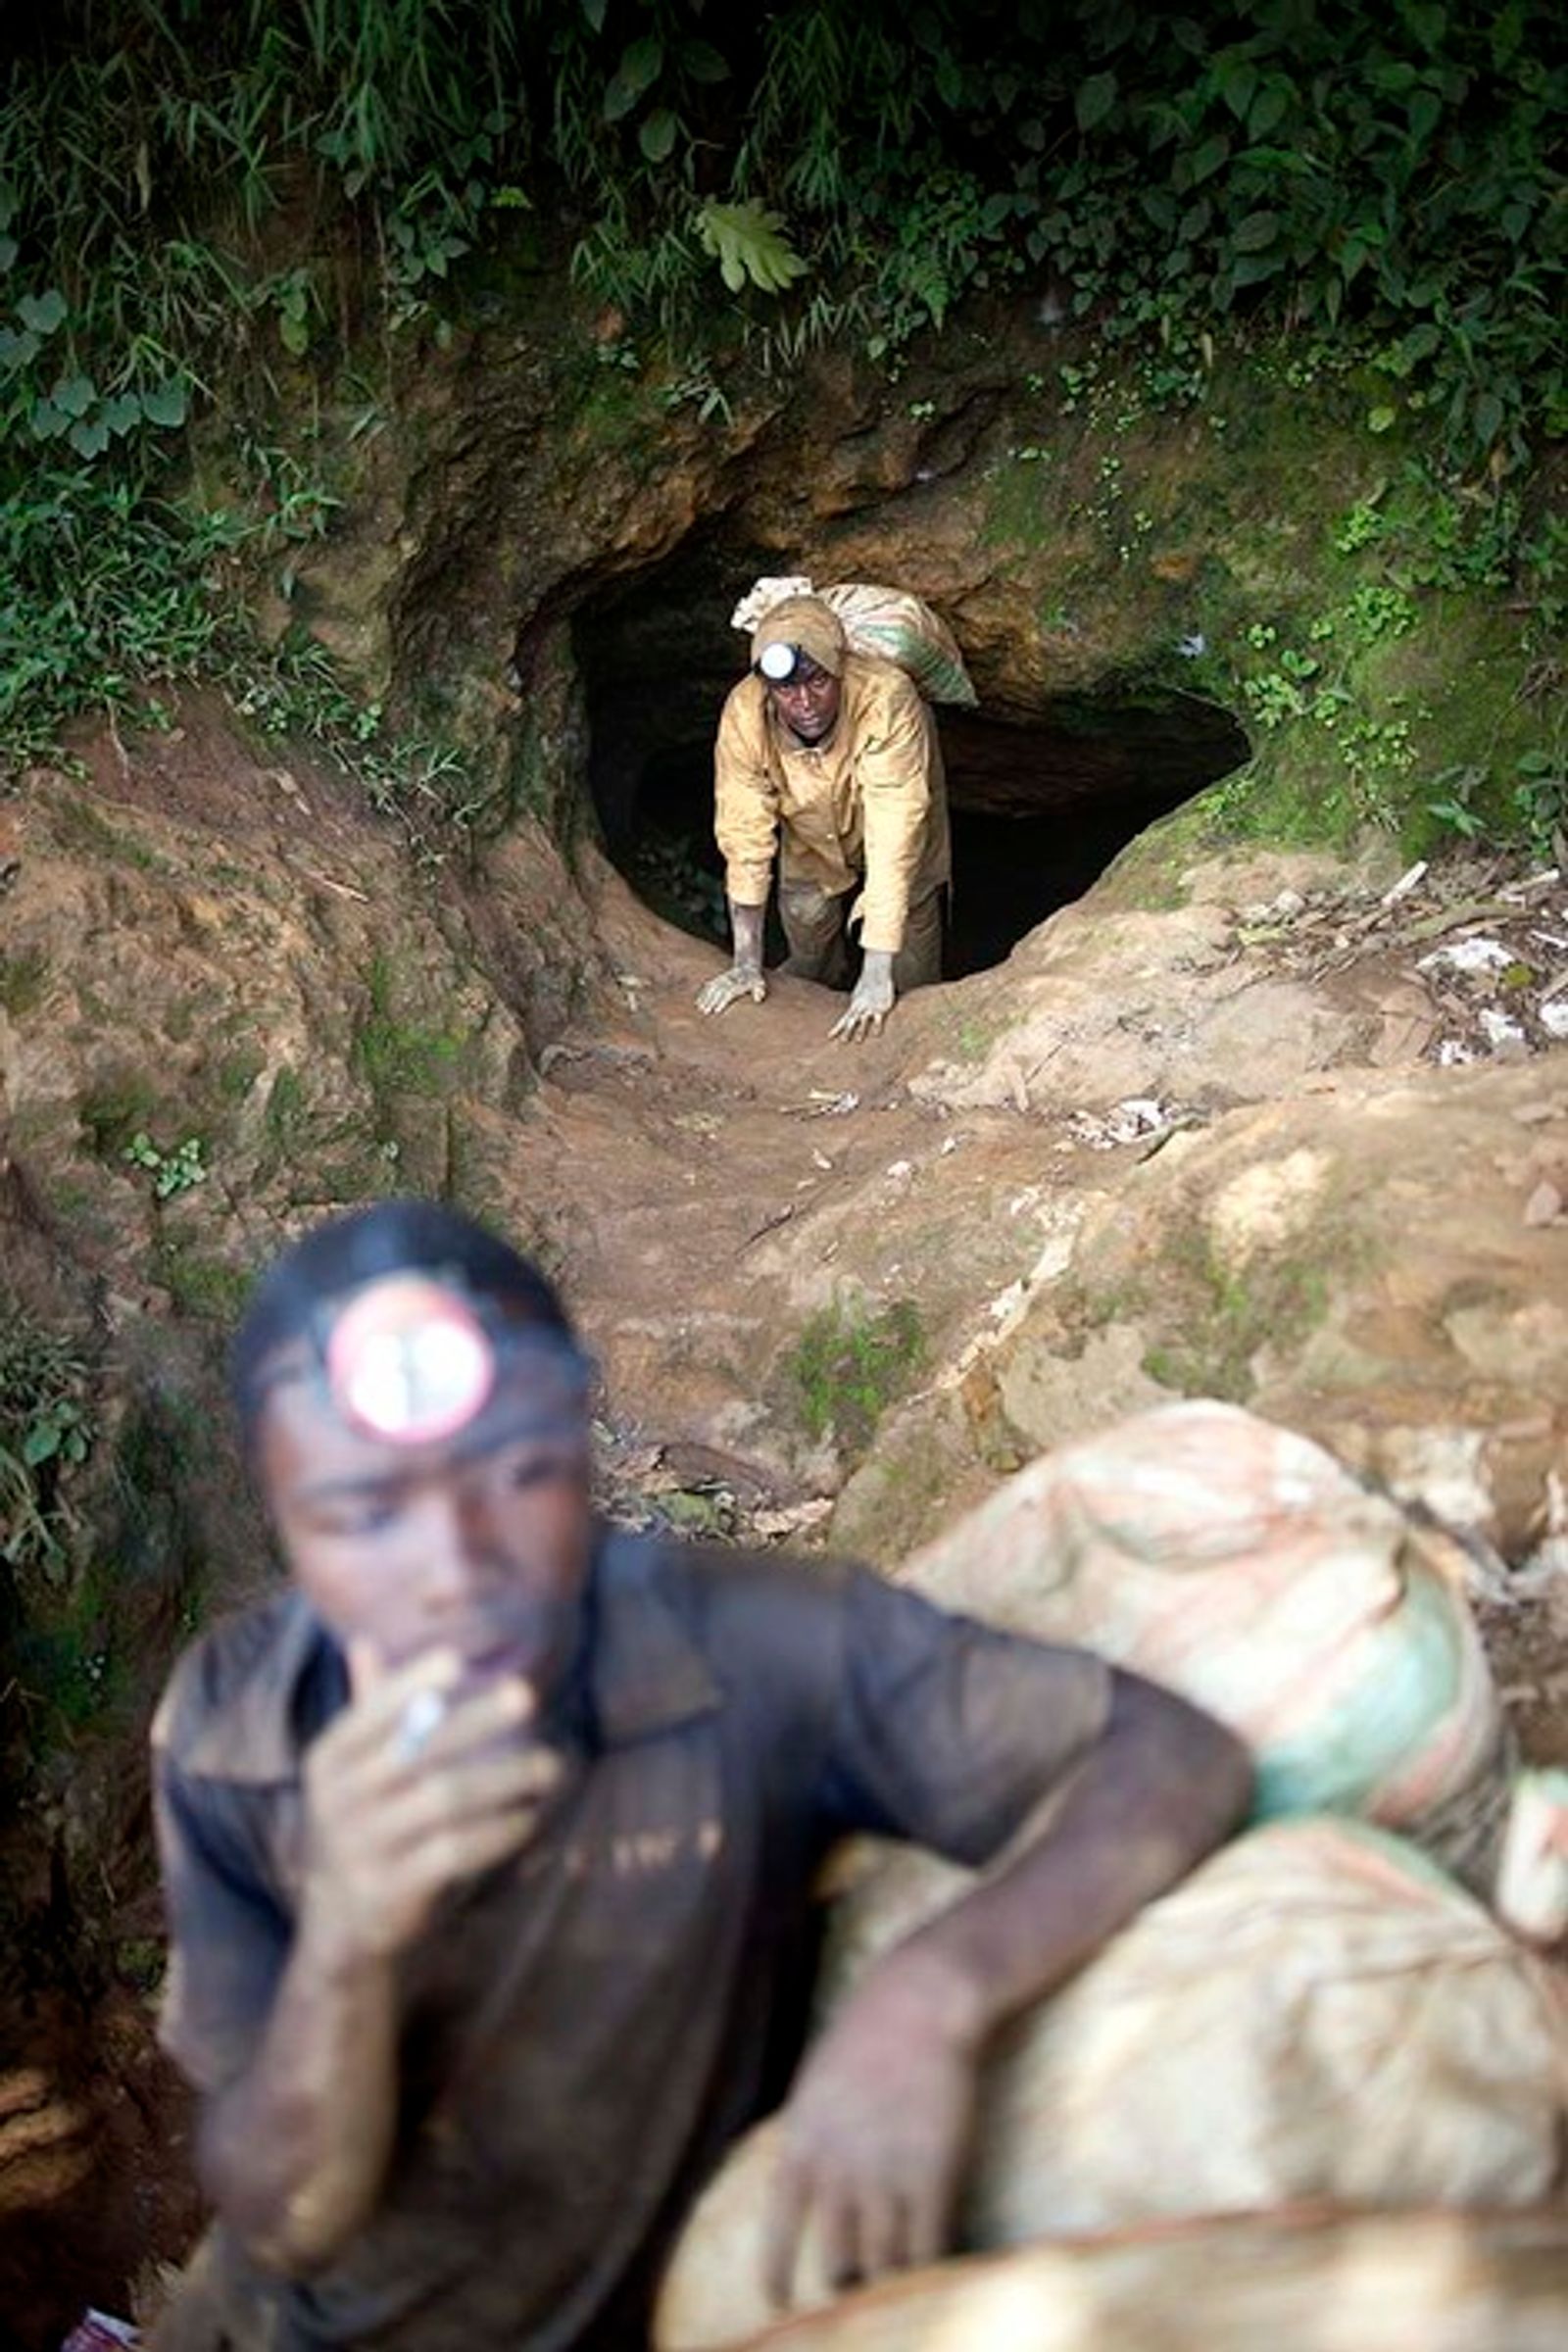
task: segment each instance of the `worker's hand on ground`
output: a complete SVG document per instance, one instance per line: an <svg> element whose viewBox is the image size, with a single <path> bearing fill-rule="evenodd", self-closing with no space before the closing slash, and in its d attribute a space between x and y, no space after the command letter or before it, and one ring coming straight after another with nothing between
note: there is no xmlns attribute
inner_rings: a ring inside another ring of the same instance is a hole
<svg viewBox="0 0 1568 2352"><path fill-rule="evenodd" d="M750 996L755 1003L763 1003L767 992L765 979L760 965L738 962L706 984L699 993L696 1001L700 1010L706 1014L718 1014L743 996Z"/></svg>
<svg viewBox="0 0 1568 2352"><path fill-rule="evenodd" d="M526 1730L534 1706L525 1683L511 1677L460 1693L461 1662L452 1652L432 1652L398 1670L382 1668L368 1649L355 1646L352 1700L307 1752L304 1771L307 1839L301 1921L314 1942L344 1964L387 1959L416 1940L446 1891L519 1850L532 1837L543 1805L561 1779L563 1762Z"/></svg>
<svg viewBox="0 0 1568 2352"><path fill-rule="evenodd" d="M836 2288L939 2258L948 2246L952 2212L972 2131L977 2066L975 2045L956 2024L946 1987L929 1980L911 1953L897 1953L882 1963L848 2001L808 2056L781 2115L781 2151L771 2186L764 2254L766 2289L776 2306L790 2302L800 2249L808 2232L820 2249L825 2275Z"/></svg>
<svg viewBox="0 0 1568 2352"><path fill-rule="evenodd" d="M856 1042L869 1035L880 1033L884 1019L895 1004L895 991L892 976L893 956L889 953L866 950L861 973L852 995L848 1008L831 1029L830 1036Z"/></svg>

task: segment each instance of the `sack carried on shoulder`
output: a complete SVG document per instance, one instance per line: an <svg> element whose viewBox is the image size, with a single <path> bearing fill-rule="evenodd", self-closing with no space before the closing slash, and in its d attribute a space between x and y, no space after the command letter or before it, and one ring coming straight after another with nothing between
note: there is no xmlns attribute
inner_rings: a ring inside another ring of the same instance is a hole
<svg viewBox="0 0 1568 2352"><path fill-rule="evenodd" d="M970 708L978 701L953 633L933 609L911 593L880 585L845 582L817 590L808 577L760 578L732 613L732 626L750 633L774 606L793 596L817 595L839 614L851 653L874 656L893 662L911 678L927 701Z"/></svg>

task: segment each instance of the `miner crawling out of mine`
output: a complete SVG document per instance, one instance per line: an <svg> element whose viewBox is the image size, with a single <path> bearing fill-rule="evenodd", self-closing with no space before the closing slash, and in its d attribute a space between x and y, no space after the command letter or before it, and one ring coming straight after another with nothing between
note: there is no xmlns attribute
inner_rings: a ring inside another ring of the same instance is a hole
<svg viewBox="0 0 1568 2352"><path fill-rule="evenodd" d="M1072 1973L1120 1925L1221 1839L1247 1804L1250 1768L1234 1738L1185 1703L1082 1652L1042 1646L944 1613L861 1568L689 1545L602 1524L590 1503L590 1365L550 1284L510 1248L453 1211L404 1200L326 1223L283 1254L259 1287L235 1344L235 1393L253 1468L290 1572L287 1582L201 1637L177 1666L154 1725L155 1788L172 1952L162 2034L199 2092L198 2165L218 2216L156 2342L249 2352L373 2344L387 2352L639 2346L660 2268L690 2200L745 2127L782 2101L783 2154L772 2187L770 2274L785 2292L803 2229L820 2228L844 2282L929 2258L944 2245L984 2045L1003 2020ZM885 1956L802 2060L818 1876L829 1847L850 1831L912 1839L988 1873L943 1915Z"/></svg>
<svg viewBox="0 0 1568 2352"><path fill-rule="evenodd" d="M819 597L796 595L771 608L751 634L751 668L725 700L714 752L715 836L724 860L732 938L732 965L705 985L697 1000L703 1012L721 1012L741 997L763 1001L762 944L767 902L777 857L779 915L789 952L784 972L840 989L851 982L851 931L858 926L862 964L848 1004L830 1034L854 1040L879 1031L898 995L941 979L944 903L952 861L944 773L933 716L914 680L892 661L849 651L838 612Z"/></svg>

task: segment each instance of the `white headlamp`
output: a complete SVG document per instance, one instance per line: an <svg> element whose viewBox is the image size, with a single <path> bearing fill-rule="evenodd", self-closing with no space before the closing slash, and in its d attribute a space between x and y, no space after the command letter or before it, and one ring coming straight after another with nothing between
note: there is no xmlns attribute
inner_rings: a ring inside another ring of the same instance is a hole
<svg viewBox="0 0 1568 2352"><path fill-rule="evenodd" d="M795 674L801 659L801 649L789 642L776 640L765 645L757 658L756 668L769 682L776 685L788 682Z"/></svg>
<svg viewBox="0 0 1568 2352"><path fill-rule="evenodd" d="M375 1282L342 1310L325 1346L329 1388L345 1416L371 1435L400 1444L421 1444L447 1437L475 1418L488 1400L496 1378L495 1350L480 1320L469 1305L444 1285L413 1272Z"/></svg>

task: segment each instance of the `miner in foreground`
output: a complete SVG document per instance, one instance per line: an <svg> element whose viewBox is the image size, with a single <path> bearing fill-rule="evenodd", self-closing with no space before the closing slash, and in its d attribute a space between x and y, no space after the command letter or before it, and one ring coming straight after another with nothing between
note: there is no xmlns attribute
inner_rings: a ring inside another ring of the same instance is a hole
<svg viewBox="0 0 1568 2352"><path fill-rule="evenodd" d="M199 2092L199 2166L219 2221L158 2343L290 2352L331 2346L538 2352L640 2346L660 2267L689 2202L738 2132L782 2100L785 2150L774 2185L771 2266L783 2280L808 2216L824 2224L835 2272L848 2283L943 2249L987 2038L1219 1841L1246 1805L1250 1770L1235 1740L1190 1706L1083 1653L1041 1646L944 1614L859 1568L696 1547L603 1525L589 1502L589 1364L540 1272L483 1230L442 1208L402 1201L322 1226L282 1257L260 1286L236 1345L236 1394L251 1460L290 1579L196 1642L174 1673L154 1727L157 1810L172 1948L163 2036ZM818 1866L846 1832L904 1838L989 1872L973 1891L886 1956L801 2061Z"/></svg>

